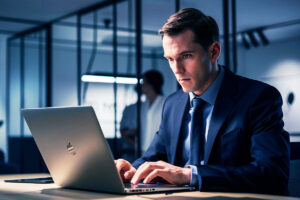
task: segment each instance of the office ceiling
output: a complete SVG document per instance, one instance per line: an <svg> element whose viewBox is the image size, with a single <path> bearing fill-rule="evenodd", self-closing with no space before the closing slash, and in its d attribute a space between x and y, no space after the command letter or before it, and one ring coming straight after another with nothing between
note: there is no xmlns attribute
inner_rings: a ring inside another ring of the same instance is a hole
<svg viewBox="0 0 300 200"><path fill-rule="evenodd" d="M1 0L0 13L0 33L13 33L23 31L30 28L37 26L38 24L50 21L83 8L90 6L96 3L104 1L105 0ZM17 20L20 19L20 21Z"/></svg>
<svg viewBox="0 0 300 200"><path fill-rule="evenodd" d="M237 32L264 26L279 24L264 31L268 39L272 41L283 39L292 39L300 36L300 0L253 0L249 1L245 0L236 0L237 16ZM0 13L0 33L10 35L17 32L23 31L41 24L55 19L89 6L105 1L106 0L25 0L1 0ZM175 9L174 0L142 0L142 15L143 29L156 31L163 23L166 19ZM223 31L223 13L222 0L181 0L181 7L194 7L215 18L220 27L221 35ZM128 19L126 14L122 15L122 11L127 13L128 6L126 9L118 9L118 24L126 24ZM100 13L102 19L111 18L112 14L112 8ZM297 24L286 26L281 26L285 22L292 22Z"/></svg>

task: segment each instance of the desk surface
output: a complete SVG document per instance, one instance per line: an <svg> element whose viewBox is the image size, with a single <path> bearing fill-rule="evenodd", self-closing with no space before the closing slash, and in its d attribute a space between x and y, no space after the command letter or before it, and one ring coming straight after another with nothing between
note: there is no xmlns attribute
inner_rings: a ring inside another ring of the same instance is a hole
<svg viewBox="0 0 300 200"><path fill-rule="evenodd" d="M274 200L278 199L296 199L298 198L269 195L254 194L238 193L229 193L207 192L183 192L168 194L163 193L159 194L135 195L120 195L83 191L78 190L64 189L59 187L54 184L41 184L19 183L7 183L3 181L6 179L31 178L34 177L46 177L50 174L25 174L20 175L4 175L0 176L0 200L12 199L17 200L33 199L46 200L59 200L82 199L95 200L100 199L115 200L119 199L142 200L153 199L174 200L178 200L180 199L187 200L206 199L204 200L226 199L255 199L270 199Z"/></svg>

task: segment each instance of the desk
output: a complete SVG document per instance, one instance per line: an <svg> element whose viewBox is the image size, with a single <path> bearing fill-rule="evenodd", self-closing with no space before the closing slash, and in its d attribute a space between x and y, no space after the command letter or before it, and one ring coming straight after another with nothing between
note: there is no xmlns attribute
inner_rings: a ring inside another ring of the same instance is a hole
<svg viewBox="0 0 300 200"><path fill-rule="evenodd" d="M270 199L274 200L289 199L295 199L297 198L279 196L267 195L255 194L233 193L204 192L182 192L170 194L166 194L162 193L158 194L136 195L121 195L101 193L67 189L60 188L54 184L41 184L19 183L7 183L3 181L6 179L31 178L34 177L46 177L50 174L25 174L20 175L4 175L0 176L0 200L26 200L30 199L35 200L59 200L82 199L95 200L99 199L114 200L124 199L137 200L150 200L154 199L171 200L192 200L203 199L207 200L224 199L258 199Z"/></svg>

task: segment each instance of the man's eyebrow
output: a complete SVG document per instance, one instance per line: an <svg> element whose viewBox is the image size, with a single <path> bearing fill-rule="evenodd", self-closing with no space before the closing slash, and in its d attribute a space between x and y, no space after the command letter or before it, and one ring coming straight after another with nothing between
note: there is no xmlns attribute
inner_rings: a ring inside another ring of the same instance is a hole
<svg viewBox="0 0 300 200"><path fill-rule="evenodd" d="M188 51L183 51L178 55L189 54L187 53L192 53L196 52L192 50L186 50Z"/></svg>
<svg viewBox="0 0 300 200"><path fill-rule="evenodd" d="M188 51L183 51L180 53L178 54L181 55L191 53L192 53L196 52L192 50L186 50ZM164 55L163 56L163 57L167 58L170 56Z"/></svg>

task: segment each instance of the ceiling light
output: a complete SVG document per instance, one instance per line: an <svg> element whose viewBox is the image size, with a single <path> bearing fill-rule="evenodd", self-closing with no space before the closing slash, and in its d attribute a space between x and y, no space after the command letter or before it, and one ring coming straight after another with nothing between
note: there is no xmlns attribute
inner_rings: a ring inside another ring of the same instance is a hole
<svg viewBox="0 0 300 200"><path fill-rule="evenodd" d="M269 43L269 41L261 29L260 29L256 31L258 34L258 35L260 38L263 44L264 45L268 45Z"/></svg>
<svg viewBox="0 0 300 200"><path fill-rule="evenodd" d="M81 77L81 81L84 82L104 83L110 83L127 84L137 84L137 78L121 77L106 76L94 75L84 75Z"/></svg>
<svg viewBox="0 0 300 200"><path fill-rule="evenodd" d="M241 35L242 37L242 41L245 48L248 49L250 48L250 45L245 36L245 33L243 33Z"/></svg>
<svg viewBox="0 0 300 200"><path fill-rule="evenodd" d="M255 47L259 46L259 44L252 31L248 31L247 34L248 35L253 46Z"/></svg>

